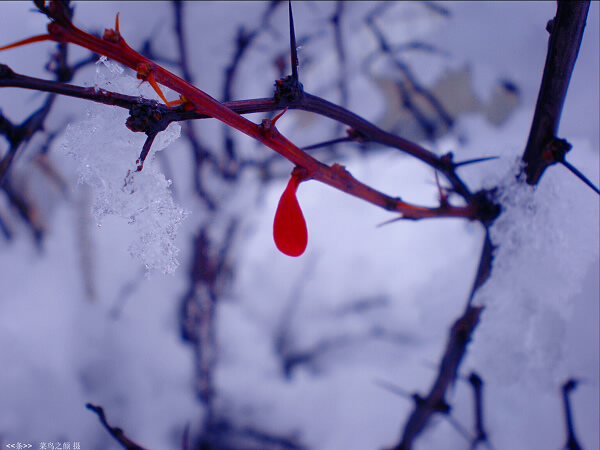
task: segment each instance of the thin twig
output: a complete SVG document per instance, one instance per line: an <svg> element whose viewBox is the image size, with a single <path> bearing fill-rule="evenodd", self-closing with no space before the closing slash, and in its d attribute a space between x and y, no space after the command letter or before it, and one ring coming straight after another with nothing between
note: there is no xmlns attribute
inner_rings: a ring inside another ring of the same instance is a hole
<svg viewBox="0 0 600 450"><path fill-rule="evenodd" d="M125 449L130 450L146 450L145 448L140 446L125 436L125 435L122 429L115 427L111 427L108 423L106 419L104 411L102 407L87 403L86 408L92 411L97 414L102 424L106 429Z"/></svg>
<svg viewBox="0 0 600 450"><path fill-rule="evenodd" d="M394 450L406 450L410 449L414 440L423 430L431 418L436 413L445 413L449 407L445 400L445 394L448 389L455 381L458 368L466 352L466 347L478 322L482 307L468 306L464 313L454 324L451 329L447 345L440 366L438 375L429 393L425 398L419 397L414 409L404 427L400 443L396 446Z"/></svg>
<svg viewBox="0 0 600 450"><path fill-rule="evenodd" d="M570 392L574 390L577 387L578 381L574 379L568 379L562 387L563 401L565 416L565 422L567 434L567 441L564 448L570 450L581 450L581 447L578 442L575 435L572 417L572 414L569 396Z"/></svg>

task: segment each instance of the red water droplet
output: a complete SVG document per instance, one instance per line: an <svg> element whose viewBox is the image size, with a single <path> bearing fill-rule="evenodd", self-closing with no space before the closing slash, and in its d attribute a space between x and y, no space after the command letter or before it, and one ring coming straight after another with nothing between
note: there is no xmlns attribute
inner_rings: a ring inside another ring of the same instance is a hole
<svg viewBox="0 0 600 450"><path fill-rule="evenodd" d="M284 254L295 257L300 256L306 249L308 237L306 223L296 197L296 192L300 181L297 176L292 175L280 199L276 212L274 220L273 229L274 240L277 247Z"/></svg>

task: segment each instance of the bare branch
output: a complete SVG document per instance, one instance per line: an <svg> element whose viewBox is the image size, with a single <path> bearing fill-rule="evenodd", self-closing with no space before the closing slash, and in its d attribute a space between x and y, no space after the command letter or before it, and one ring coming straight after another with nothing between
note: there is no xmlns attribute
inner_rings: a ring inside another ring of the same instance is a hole
<svg viewBox="0 0 600 450"><path fill-rule="evenodd" d="M577 387L578 381L574 379L568 379L562 387L563 400L565 415L565 422L567 434L567 441L564 448L570 450L580 450L582 449L577 440L574 430L569 394L572 391Z"/></svg>
<svg viewBox="0 0 600 450"><path fill-rule="evenodd" d="M92 411L97 414L102 424L107 430L125 449L130 450L146 450L145 448L140 446L126 437L122 429L115 427L111 427L108 423L106 419L104 411L102 407L87 403L86 408Z"/></svg>
<svg viewBox="0 0 600 450"><path fill-rule="evenodd" d="M523 156L523 160L526 164L525 172L527 176L527 183L533 185L537 184L546 168L559 161L548 158L547 148L552 145L552 141L556 139L561 115L571 76L577 57L582 39L590 3L589 1L559 1L555 18L548 23L547 29L550 33L549 46L541 84L529 138Z"/></svg>
<svg viewBox="0 0 600 450"><path fill-rule="evenodd" d="M477 324L483 307L468 306L465 312L454 324L451 329L449 338L440 367L439 374L427 397L423 398L415 394L415 407L404 428L401 441L393 450L407 450L411 448L414 440L423 430L431 418L436 413L445 413L450 409L445 400L445 394L447 390L455 381L458 368L466 351L466 347Z"/></svg>

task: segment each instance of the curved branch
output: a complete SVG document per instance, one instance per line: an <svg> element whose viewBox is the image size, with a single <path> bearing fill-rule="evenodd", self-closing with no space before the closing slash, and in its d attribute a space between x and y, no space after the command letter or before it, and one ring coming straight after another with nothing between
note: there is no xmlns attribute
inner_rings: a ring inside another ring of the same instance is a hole
<svg viewBox="0 0 600 450"><path fill-rule="evenodd" d="M462 217L472 219L478 219L479 208L473 205L462 207L454 207L443 201L438 208L427 208L404 203L398 198L389 197L358 182L346 170L339 170L340 165L329 167L302 151L278 132L267 118L259 125L251 122L188 82L141 55L129 47L119 32L118 17L114 30L105 30L102 40L75 27L59 2L51 2L49 8L41 8L52 21L48 26L49 39L62 43L70 42L111 58L137 71L138 78L149 82L166 103L157 82L181 94L183 102L200 114L205 114L222 122L258 141L282 155L307 172L305 179L315 179L388 210L400 213L403 218L414 219L437 217ZM4 47L3 49L17 47L18 43Z"/></svg>

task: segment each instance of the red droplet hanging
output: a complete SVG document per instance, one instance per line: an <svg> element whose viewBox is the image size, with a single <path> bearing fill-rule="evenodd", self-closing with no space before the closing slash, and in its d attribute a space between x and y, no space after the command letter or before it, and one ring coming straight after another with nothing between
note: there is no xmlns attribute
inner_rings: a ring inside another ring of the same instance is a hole
<svg viewBox="0 0 600 450"><path fill-rule="evenodd" d="M275 215L273 229L274 240L277 247L284 254L295 257L300 256L306 249L308 237L306 223L302 212L296 197L296 192L301 179L296 175L292 175L280 199Z"/></svg>

